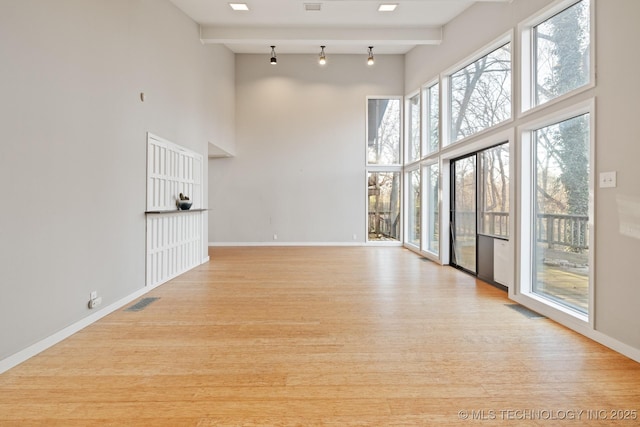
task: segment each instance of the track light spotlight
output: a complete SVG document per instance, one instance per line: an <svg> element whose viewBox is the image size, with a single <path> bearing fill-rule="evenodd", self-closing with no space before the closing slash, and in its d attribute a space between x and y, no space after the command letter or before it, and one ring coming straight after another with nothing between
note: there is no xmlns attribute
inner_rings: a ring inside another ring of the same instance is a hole
<svg viewBox="0 0 640 427"><path fill-rule="evenodd" d="M270 64L272 65L276 65L277 63L277 59L275 51L275 46L272 45L271 48L271 53Z"/></svg>
<svg viewBox="0 0 640 427"><path fill-rule="evenodd" d="M321 46L321 50L319 58L319 64L321 65L325 65L326 63L326 58L324 50L326 46L322 45L324 46Z"/></svg>

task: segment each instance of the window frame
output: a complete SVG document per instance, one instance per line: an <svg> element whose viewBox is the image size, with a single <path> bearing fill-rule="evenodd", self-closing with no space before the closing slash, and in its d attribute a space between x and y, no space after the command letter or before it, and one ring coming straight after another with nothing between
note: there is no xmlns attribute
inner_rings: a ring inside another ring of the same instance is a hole
<svg viewBox="0 0 640 427"><path fill-rule="evenodd" d="M367 96L365 103L365 115L367 122L366 121L365 138L365 164L367 168L372 167L380 167L385 168L402 167L403 163L404 155L404 96ZM369 163L368 149L369 133L369 100L397 100L399 104L399 139L398 143L399 147L398 158L398 162L396 163L383 164L377 163Z"/></svg>
<svg viewBox="0 0 640 427"><path fill-rule="evenodd" d="M450 67L442 73L440 89L440 149L443 150L448 147L454 146L465 142L507 125L513 122L515 118L515 104L514 100L516 92L515 73L515 52L514 33L512 29L505 33L485 45L480 49L469 56ZM511 73L510 83L511 89L511 94L509 114L508 118L487 128L481 130L475 133L453 141L451 133L451 120L452 116L451 105L451 76L457 72L470 65L507 44L511 45L510 53Z"/></svg>
<svg viewBox="0 0 640 427"><path fill-rule="evenodd" d="M415 163L410 167L405 167L403 171L404 197L404 215L403 213L405 229L403 229L403 236L404 246L415 251L420 249L422 247L423 225L423 220L422 205L423 199L422 195L423 187L423 172L420 163ZM412 241L409 227L412 223L409 216L411 211L410 199L413 195L411 190L412 180L411 173L418 172L420 181L419 185L420 209L419 217L417 219L420 223L420 231L417 244Z"/></svg>
<svg viewBox="0 0 640 427"><path fill-rule="evenodd" d="M505 128L477 138L464 144L456 144L443 151L440 155L440 193L441 213L440 256L443 264L449 264L450 239L445 236L449 227L449 218L447 214L451 209L450 198L451 179L451 161L460 157L505 143L509 143L510 169L510 186L509 193L510 205L509 214L510 218L509 225L509 244L514 247L513 242L516 238L516 201L518 196L516 192L517 187L515 173L517 153L515 134L515 129L512 125ZM513 277L510 282L505 284L511 293Z"/></svg>
<svg viewBox="0 0 640 427"><path fill-rule="evenodd" d="M404 140L405 130L404 109L405 107L404 96L375 96L366 96L365 105L365 113L366 123L365 127L364 158L365 171L363 180L364 184L364 208L365 226L364 235L366 244L372 246L402 246L404 243L404 206L403 202L404 198ZM399 222L400 232L397 240L386 241L369 239L369 204L368 181L369 174L374 172L385 173L399 173L399 197L400 203ZM368 151L369 129L369 100L377 100L375 99L396 100L399 102L399 144L398 163L392 164L381 164L369 163Z"/></svg>
<svg viewBox="0 0 640 427"><path fill-rule="evenodd" d="M572 90L541 104L535 104L535 80L536 72L534 68L536 64L534 57L536 50L534 32L535 27L567 9L581 2L583 0L558 0L518 25L518 33L520 37L519 49L520 53L520 96L519 116L523 117L562 102L576 95L596 87L596 65L595 4L594 0L591 0L589 13L590 17L589 26L589 35L590 39L589 48L589 80L586 84Z"/></svg>
<svg viewBox="0 0 640 427"><path fill-rule="evenodd" d="M442 222L442 166L438 158L421 164L421 212L422 216L421 223L421 250L424 256L434 261L440 262L442 258L442 251L443 239L441 226ZM429 249L427 232L431 229L428 219L431 209L431 205L428 203L431 195L427 186L431 181L427 177L430 175L428 169L434 166L438 167L438 176L437 199L435 207L439 220L434 223L434 228L438 228L438 244L435 252Z"/></svg>
<svg viewBox="0 0 640 427"><path fill-rule="evenodd" d="M422 113L421 117L422 123L422 129L423 141L422 139L423 154L422 159L438 153L442 148L442 85L439 78L437 78L422 86ZM435 150L429 150L431 139L430 140L431 130L430 122L431 110L431 101L432 95L431 90L438 85L438 137Z"/></svg>
<svg viewBox="0 0 640 427"><path fill-rule="evenodd" d="M536 194L533 181L535 165L535 148L534 133L538 130L584 114L589 114L589 146L590 154L588 223L589 229L589 248L595 248L595 175L596 171L595 160L596 112L595 97L584 101L576 103L561 110L549 112L548 114L519 126L517 130L521 143L521 150L518 175L520 196L518 201L519 240L520 257L517 285L514 290L513 299L553 319L557 315L565 322L575 325L579 328L588 324L593 328L594 324L595 268L594 250L589 250L589 296L589 308L586 314L533 292L534 266L533 242L535 241L533 221Z"/></svg>
<svg viewBox="0 0 640 427"><path fill-rule="evenodd" d="M511 195L511 188L513 185L513 181L512 177L513 173L510 142L506 141L477 151L475 152L478 157L477 164L478 179L477 194L477 203L478 215L477 234L490 237L497 239L508 241L512 239L511 232L511 225L512 220L511 213L512 211L511 206L512 202ZM507 198L508 206L507 210L509 224L507 227L506 235L500 235L496 233L485 232L484 227L485 224L482 216L486 200L487 189L486 182L482 179L485 165L485 158L482 156L491 150L507 145L508 166L507 175L508 175L507 192Z"/></svg>
<svg viewBox="0 0 640 427"><path fill-rule="evenodd" d="M405 129L404 134L406 137L404 143L404 154L403 164L405 165L417 162L424 157L423 124L423 100L419 90L417 90L405 96L405 104L404 108L405 114ZM411 157L411 153L412 143L411 138L413 137L412 128L412 124L411 122L413 118L411 104L411 100L416 98L418 99L418 118L419 122L418 127L419 152L417 158L413 159Z"/></svg>

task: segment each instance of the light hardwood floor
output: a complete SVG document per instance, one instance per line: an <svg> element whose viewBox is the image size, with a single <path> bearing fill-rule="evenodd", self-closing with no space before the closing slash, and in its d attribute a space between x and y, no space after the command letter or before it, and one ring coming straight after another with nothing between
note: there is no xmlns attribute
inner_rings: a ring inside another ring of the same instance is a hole
<svg viewBox="0 0 640 427"><path fill-rule="evenodd" d="M615 414L633 418L632 413L610 411L640 411L640 365L545 318L530 318L511 308L504 292L453 269L440 267L404 249L385 247L314 248L304 247L210 249L211 261L144 295L160 298L139 312L119 310L46 351L0 376L0 426L98 426L370 426L509 425L513 426L640 425L638 418L619 421L610 420Z"/></svg>

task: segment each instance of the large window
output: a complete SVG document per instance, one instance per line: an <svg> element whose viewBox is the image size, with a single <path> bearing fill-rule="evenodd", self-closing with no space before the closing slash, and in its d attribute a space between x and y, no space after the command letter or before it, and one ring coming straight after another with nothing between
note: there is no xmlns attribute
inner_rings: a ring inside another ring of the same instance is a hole
<svg viewBox="0 0 640 427"><path fill-rule="evenodd" d="M505 121L511 117L511 44L507 43L450 75L449 79L449 143L455 142Z"/></svg>
<svg viewBox="0 0 640 427"><path fill-rule="evenodd" d="M400 238L400 172L368 172L368 241L398 241Z"/></svg>
<svg viewBox="0 0 640 427"><path fill-rule="evenodd" d="M566 306L584 313L588 312L589 292L589 204L590 135L589 114L585 114L534 130L532 134L534 147L534 178L532 183L535 189L532 249L533 257L533 271L532 292Z"/></svg>
<svg viewBox="0 0 640 427"><path fill-rule="evenodd" d="M534 63L534 104L539 105L551 100L589 83L590 77L590 0L582 0L543 21L533 27L534 54L532 59Z"/></svg>
<svg viewBox="0 0 640 427"><path fill-rule="evenodd" d="M410 163L419 160L421 156L421 138L420 129L421 125L420 118L420 93L408 99L408 120L407 151L408 155L407 162Z"/></svg>
<svg viewBox="0 0 640 427"><path fill-rule="evenodd" d="M439 200L439 189L440 181L439 166L437 162L424 167L425 187L424 195L425 225L425 242L424 249L429 252L435 255L439 255L440 237L440 218L439 211L440 207Z"/></svg>
<svg viewBox="0 0 640 427"><path fill-rule="evenodd" d="M406 242L419 248L421 239L421 177L419 168L410 171L406 173L407 191L407 235Z"/></svg>
<svg viewBox="0 0 640 427"><path fill-rule="evenodd" d="M438 151L439 147L440 130L439 125L440 116L439 101L439 84L437 83L428 87L425 91L425 128L426 150L426 154L429 154Z"/></svg>
<svg viewBox="0 0 640 427"><path fill-rule="evenodd" d="M592 14L591 0L561 0L556 2L543 12L520 24L521 46L521 88L522 112L551 102L566 98L576 91L583 90L595 84Z"/></svg>
<svg viewBox="0 0 640 427"><path fill-rule="evenodd" d="M400 99L368 99L368 129L367 133L368 147L368 152L367 163L370 165L396 165L400 164L401 133L401 104Z"/></svg>
<svg viewBox="0 0 640 427"><path fill-rule="evenodd" d="M394 98L369 98L367 104L367 213L368 241L400 241L402 235L401 208L401 181L402 177L401 152L402 131L401 112L401 97Z"/></svg>
<svg viewBox="0 0 640 427"><path fill-rule="evenodd" d="M593 102L580 101L573 95L595 85L594 68L591 0L558 0L543 11L520 25L522 45L522 111L535 108L546 113L545 117L523 127L522 173L523 181L521 205L522 219L522 236L520 289L524 294L585 320L590 316L592 291L591 238L590 226L592 207L590 179L592 140Z"/></svg>

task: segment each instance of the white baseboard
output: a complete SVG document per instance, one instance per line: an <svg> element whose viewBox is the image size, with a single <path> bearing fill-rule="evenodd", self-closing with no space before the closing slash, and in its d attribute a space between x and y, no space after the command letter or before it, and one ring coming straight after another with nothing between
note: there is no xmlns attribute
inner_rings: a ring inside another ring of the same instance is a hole
<svg viewBox="0 0 640 427"><path fill-rule="evenodd" d="M640 349L635 348L619 341L603 333L596 330L594 330L589 333L591 334L586 334L586 336L603 345L614 350L623 355L639 363L640 363Z"/></svg>
<svg viewBox="0 0 640 427"><path fill-rule="evenodd" d="M48 337L8 357L0 361L0 374L14 367L65 339L102 318L126 305L160 285L152 286L148 286L141 289L109 305Z"/></svg>
<svg viewBox="0 0 640 427"><path fill-rule="evenodd" d="M150 286L146 286L103 308L97 311L69 326L18 352L4 359L0 360L0 374L1 374L60 342L77 332L115 311L121 308L140 297L168 281L169 280ZM209 262L211 257L207 256L202 260L202 264Z"/></svg>
<svg viewBox="0 0 640 427"><path fill-rule="evenodd" d="M366 244L362 242L210 242L207 244L211 247L274 247L278 246L282 247L287 246L313 247L330 246L352 247L357 246L365 246Z"/></svg>
<svg viewBox="0 0 640 427"><path fill-rule="evenodd" d="M617 340L595 329L586 321L582 321L555 309L545 304L540 303L525 296L521 295L512 295L510 298L527 308L539 313L556 322L574 331L619 353L635 361L640 363L640 349L635 348Z"/></svg>

